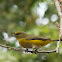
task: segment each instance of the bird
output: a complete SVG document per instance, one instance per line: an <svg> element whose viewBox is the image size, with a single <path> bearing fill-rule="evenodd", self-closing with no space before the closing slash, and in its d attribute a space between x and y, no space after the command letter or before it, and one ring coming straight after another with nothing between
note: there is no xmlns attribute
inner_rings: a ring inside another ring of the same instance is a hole
<svg viewBox="0 0 62 62"><path fill-rule="evenodd" d="M58 40L53 40L40 37L42 36L37 36L30 34L28 34L22 31L18 31L13 34L11 35L15 37L16 37L16 38L21 46L25 48L26 48L27 52L29 48L31 48L35 49L36 52L39 52L37 50L42 47L54 41L60 41Z"/></svg>

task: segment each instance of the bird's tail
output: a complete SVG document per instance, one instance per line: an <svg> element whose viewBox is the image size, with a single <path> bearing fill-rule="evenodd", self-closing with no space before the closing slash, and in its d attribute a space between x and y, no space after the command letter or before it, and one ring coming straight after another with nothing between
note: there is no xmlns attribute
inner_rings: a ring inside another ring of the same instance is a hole
<svg viewBox="0 0 62 62"><path fill-rule="evenodd" d="M51 40L54 41L60 41L58 39L56 40ZM61 42L62 40L62 39L60 40Z"/></svg>

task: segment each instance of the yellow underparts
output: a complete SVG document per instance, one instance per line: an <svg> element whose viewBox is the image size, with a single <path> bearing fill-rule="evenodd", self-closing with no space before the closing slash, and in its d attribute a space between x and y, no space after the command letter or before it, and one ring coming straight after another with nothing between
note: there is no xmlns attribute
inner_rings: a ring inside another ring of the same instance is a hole
<svg viewBox="0 0 62 62"><path fill-rule="evenodd" d="M45 40L47 41L39 40L27 40L23 38L22 39L18 39L20 45L25 48L32 48L37 49L46 45L52 41L50 40Z"/></svg>

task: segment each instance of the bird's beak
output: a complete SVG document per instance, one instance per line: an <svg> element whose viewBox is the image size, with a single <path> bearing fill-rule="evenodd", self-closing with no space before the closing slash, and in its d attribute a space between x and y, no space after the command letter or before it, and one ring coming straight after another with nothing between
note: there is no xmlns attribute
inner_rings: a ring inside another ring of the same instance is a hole
<svg viewBox="0 0 62 62"><path fill-rule="evenodd" d="M15 37L15 34L13 34L11 35Z"/></svg>

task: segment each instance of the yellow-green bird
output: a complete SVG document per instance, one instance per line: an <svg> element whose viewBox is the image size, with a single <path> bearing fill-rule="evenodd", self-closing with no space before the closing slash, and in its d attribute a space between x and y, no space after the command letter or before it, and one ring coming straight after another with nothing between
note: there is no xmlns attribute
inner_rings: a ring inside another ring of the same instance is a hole
<svg viewBox="0 0 62 62"><path fill-rule="evenodd" d="M16 37L18 41L21 46L27 49L30 48L32 48L36 50L52 42L53 41L59 41L57 40L53 40L42 38L42 37L29 34L24 33L26 32L20 31L19 32L15 32L15 33L11 35L15 37Z"/></svg>

